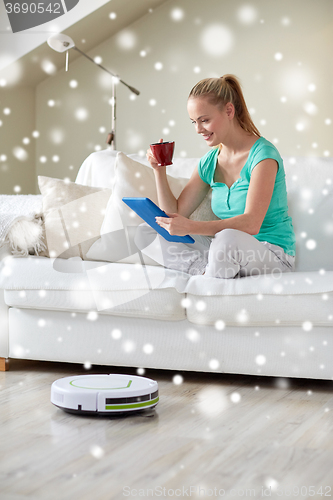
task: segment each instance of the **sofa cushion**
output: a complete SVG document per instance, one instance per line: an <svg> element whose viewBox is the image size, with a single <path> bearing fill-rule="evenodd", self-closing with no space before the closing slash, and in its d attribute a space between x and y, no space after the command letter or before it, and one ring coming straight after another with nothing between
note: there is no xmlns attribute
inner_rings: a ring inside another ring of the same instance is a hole
<svg viewBox="0 0 333 500"><path fill-rule="evenodd" d="M7 306L21 308L56 311L88 312L87 319L93 321L97 318L96 313L130 317L177 321L185 319L185 309L180 305L181 299L178 293L174 289L153 290L145 292L129 290L113 292L114 291L101 291L103 292L74 290L70 291L64 290L47 290L38 291L34 290L26 290L22 291L12 290L4 290L4 299ZM161 303L165 305L161 309Z"/></svg>
<svg viewBox="0 0 333 500"><path fill-rule="evenodd" d="M5 288L5 301L8 306L55 310L98 312L106 314L153 318L168 320L178 320L185 319L185 311L181 301L185 297L184 290L188 279L188 275L167 270L162 267L133 265L83 261L79 258L71 259L50 259L43 257L32 256L27 258L19 258L7 257L2 261L2 267L0 273L0 288Z"/></svg>
<svg viewBox="0 0 333 500"><path fill-rule="evenodd" d="M312 325L333 326L333 272L320 273L310 272L300 272L298 273L284 273L280 275L261 275L231 280L223 280L201 276L194 276L189 279L186 289L187 299L186 306L188 320L196 324L214 325L223 327L223 325L265 326L274 324L279 325L302 326L310 329Z"/></svg>
<svg viewBox="0 0 333 500"><path fill-rule="evenodd" d="M308 157L291 158L284 158L288 199L289 214L292 218L296 239L296 248L295 271L318 271L322 269L333 271L333 252L329 250L333 248L333 163L332 158Z"/></svg>
<svg viewBox="0 0 333 500"><path fill-rule="evenodd" d="M40 256L56 257L60 255L65 258L80 256L84 258L86 253L94 241L99 238L99 232L103 221L108 200L112 190L89 187L58 179L38 176L38 184L42 195L43 213L45 220L45 232L47 247L45 251L40 252Z"/></svg>

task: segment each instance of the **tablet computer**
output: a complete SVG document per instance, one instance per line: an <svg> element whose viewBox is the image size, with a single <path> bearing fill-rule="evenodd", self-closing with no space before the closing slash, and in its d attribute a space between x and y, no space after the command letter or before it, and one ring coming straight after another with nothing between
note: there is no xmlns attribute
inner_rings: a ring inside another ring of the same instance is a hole
<svg viewBox="0 0 333 500"><path fill-rule="evenodd" d="M194 243L195 241L190 235L180 236L174 235L170 235L168 231L157 224L155 220L155 216L168 217L168 215L162 210L153 202L149 198L141 197L123 197L122 200L148 224L154 229L162 236L168 241L173 242Z"/></svg>

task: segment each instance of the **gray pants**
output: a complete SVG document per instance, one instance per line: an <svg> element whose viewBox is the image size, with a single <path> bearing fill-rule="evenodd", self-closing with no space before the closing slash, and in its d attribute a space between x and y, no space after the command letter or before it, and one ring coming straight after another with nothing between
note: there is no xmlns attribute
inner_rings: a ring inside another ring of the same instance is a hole
<svg viewBox="0 0 333 500"><path fill-rule="evenodd" d="M255 237L245 232L233 229L225 229L219 232L213 237L197 235L192 235L195 241L193 244L168 242L152 228L145 223L136 228L135 243L142 253L167 268L185 272L191 275L202 275L219 278L230 279L261 274L291 272L295 270L295 257L286 254L280 246L258 241Z"/></svg>

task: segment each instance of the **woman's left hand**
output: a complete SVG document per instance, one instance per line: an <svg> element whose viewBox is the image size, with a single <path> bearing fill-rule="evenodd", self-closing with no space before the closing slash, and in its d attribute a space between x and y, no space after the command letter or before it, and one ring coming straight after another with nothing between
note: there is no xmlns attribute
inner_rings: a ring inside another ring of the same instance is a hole
<svg viewBox="0 0 333 500"><path fill-rule="evenodd" d="M156 217L155 219L157 224L162 227L168 231L170 235L185 236L191 232L191 220L177 213L167 213L168 218L162 217Z"/></svg>

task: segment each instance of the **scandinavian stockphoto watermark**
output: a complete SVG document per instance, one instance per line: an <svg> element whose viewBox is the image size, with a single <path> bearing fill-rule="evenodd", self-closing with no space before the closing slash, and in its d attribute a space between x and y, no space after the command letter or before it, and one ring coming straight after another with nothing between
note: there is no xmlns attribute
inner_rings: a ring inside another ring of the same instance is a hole
<svg viewBox="0 0 333 500"><path fill-rule="evenodd" d="M57 18L65 14L76 6L80 0L62 0L54 1L48 0L44 1L34 0L3 0L5 7L13 33L20 32L44 24Z"/></svg>
<svg viewBox="0 0 333 500"><path fill-rule="evenodd" d="M203 487L194 485L188 486L183 486L176 488L169 488L161 486L157 486L153 488L132 488L129 486L123 486L123 496L133 498L139 497L150 498L162 497L166 498L175 497L182 497L207 498L211 497L220 498L226 497L239 498L270 497L274 496L292 498L308 498L314 496L321 496L331 497L331 486L310 486L306 485L300 486L281 487L276 485L274 487L268 486L263 486L260 488L239 488L225 489L217 486L209 487Z"/></svg>
<svg viewBox="0 0 333 500"><path fill-rule="evenodd" d="M209 266L210 277L214 272L214 276L221 278L234 278L239 271L241 276L259 277L264 274L271 274L274 279L280 278L283 272L289 269L289 264L283 261L272 251L263 245L260 249L250 249L244 250L240 248L223 245L221 249L215 247L212 252L212 245L208 248L199 250L195 249L189 251L189 246L182 250L176 245L169 244L164 255L166 267L179 270L191 274L202 274L207 265L206 272ZM200 272L192 272L191 267L203 270Z"/></svg>

